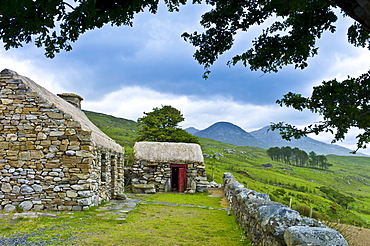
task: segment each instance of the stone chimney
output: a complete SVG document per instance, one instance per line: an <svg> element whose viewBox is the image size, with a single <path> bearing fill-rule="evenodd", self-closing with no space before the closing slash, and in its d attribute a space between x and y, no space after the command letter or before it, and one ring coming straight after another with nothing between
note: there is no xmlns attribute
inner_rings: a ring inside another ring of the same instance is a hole
<svg viewBox="0 0 370 246"><path fill-rule="evenodd" d="M60 97L71 104L80 109L81 109L81 102L83 99L82 97L76 94L70 93L63 93L61 94L56 94Z"/></svg>

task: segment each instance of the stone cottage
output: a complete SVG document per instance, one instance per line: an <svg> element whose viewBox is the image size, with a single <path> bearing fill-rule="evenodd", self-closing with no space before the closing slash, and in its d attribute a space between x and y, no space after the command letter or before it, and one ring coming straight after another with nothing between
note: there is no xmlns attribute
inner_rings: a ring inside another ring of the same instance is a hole
<svg viewBox="0 0 370 246"><path fill-rule="evenodd" d="M102 200L109 200L118 196L124 191L123 157L124 149L98 129L86 116L80 109L80 102L82 98L73 94L60 94L60 97L53 94L26 77L21 76L11 70L5 69L0 73L0 203L0 209L11 211L18 208L25 210L85 210L92 206L100 204ZM68 102L61 98L65 98Z"/></svg>
<svg viewBox="0 0 370 246"><path fill-rule="evenodd" d="M194 193L195 191L202 192L206 191L208 185L203 157L201 149L198 144L188 143L151 142L137 142L134 147L134 162L131 175L133 192L142 192L151 193L160 191L165 192L173 191Z"/></svg>

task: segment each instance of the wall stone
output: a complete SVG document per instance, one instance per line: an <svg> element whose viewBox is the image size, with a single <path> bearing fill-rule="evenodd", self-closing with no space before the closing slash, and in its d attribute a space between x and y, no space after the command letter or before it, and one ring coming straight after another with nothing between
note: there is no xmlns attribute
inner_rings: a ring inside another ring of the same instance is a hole
<svg viewBox="0 0 370 246"><path fill-rule="evenodd" d="M230 207L234 213L239 224L253 244L257 246L287 246L301 245L324 246L348 246L347 242L339 232L329 228L321 222L310 218L302 218L298 212L289 208L289 207L276 202L271 201L268 195L244 188L244 185L240 184L231 173L225 173L223 177L225 195L229 203Z"/></svg>
<svg viewBox="0 0 370 246"><path fill-rule="evenodd" d="M91 132L83 130L80 123L75 120L61 109L43 99L39 93L31 91L20 79L11 74L1 72L0 78L0 208L9 211L13 211L19 206L26 210L85 210L92 206L100 204L102 200L109 200L124 191L123 160L123 153L118 153L98 145L92 141ZM102 163L101 156L105 156L104 163Z"/></svg>
<svg viewBox="0 0 370 246"><path fill-rule="evenodd" d="M134 160L134 165L130 168L126 167L126 173L130 176L125 178L131 180L130 184L154 184L156 192L166 192L171 191L171 164L185 164L183 163L164 163L158 162L154 163L146 161L138 160ZM192 193L197 192L203 192L207 191L208 182L207 180L205 166L203 163L186 163L187 189L186 191Z"/></svg>

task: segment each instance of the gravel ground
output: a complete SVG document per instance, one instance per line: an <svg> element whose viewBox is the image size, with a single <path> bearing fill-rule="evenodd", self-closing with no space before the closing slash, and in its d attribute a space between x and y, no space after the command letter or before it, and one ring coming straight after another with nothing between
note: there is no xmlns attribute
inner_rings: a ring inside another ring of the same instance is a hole
<svg viewBox="0 0 370 246"><path fill-rule="evenodd" d="M32 242L27 240L31 237L38 237L42 235L42 231L46 229L39 229L34 232L30 233L24 233L16 234L12 237L0 238L0 245L3 246L33 246L56 245L64 243L68 241L70 240L63 240L59 238L55 237L48 240L44 240L41 242Z"/></svg>
<svg viewBox="0 0 370 246"><path fill-rule="evenodd" d="M9 246L28 245L45 245L45 243L34 243L28 242L28 238L31 237L39 236L41 234L39 233L34 233L36 232L29 234L17 234L13 237L4 238L0 238L0 245Z"/></svg>

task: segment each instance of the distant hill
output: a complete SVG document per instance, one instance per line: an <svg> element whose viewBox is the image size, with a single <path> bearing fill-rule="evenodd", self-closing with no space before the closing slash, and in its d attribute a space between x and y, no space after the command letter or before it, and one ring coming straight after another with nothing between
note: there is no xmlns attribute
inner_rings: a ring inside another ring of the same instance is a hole
<svg viewBox="0 0 370 246"><path fill-rule="evenodd" d="M326 155L331 154L345 156L354 155L350 154L351 150L347 148L337 145L333 144L329 144L313 139L309 137L303 137L299 139L293 139L289 141L282 139L278 130L274 131L271 131L269 125L258 130L250 132L250 134L259 140L268 144L268 147L278 147L287 146L296 147L300 149L305 150L308 154L308 152L313 151L318 154L322 154ZM364 155L358 152L357 156Z"/></svg>
<svg viewBox="0 0 370 246"><path fill-rule="evenodd" d="M193 127L190 127L186 129L187 132L193 135L194 135L200 131L200 130Z"/></svg>
<svg viewBox="0 0 370 246"><path fill-rule="evenodd" d="M195 128L186 129L188 132L198 137L207 138L234 145L243 146L260 147L266 149L273 147L280 147L285 146L296 147L307 152L307 153L313 151L316 153L325 155L332 154L344 156L351 156L350 152L351 150L341 146L333 144L329 144L315 140L309 137L303 137L300 139L292 139L292 141L287 141L281 138L279 131L269 131L270 127L267 126L255 131L249 133L234 124L226 122L218 122L203 130L194 131ZM359 152L356 156L366 156L360 153Z"/></svg>
<svg viewBox="0 0 370 246"><path fill-rule="evenodd" d="M307 153L311 151L325 155L332 154L344 156L352 156L348 153L352 150L337 145L324 143L308 137L305 137L298 140L286 141L281 138L278 131L268 131L269 125L258 130L249 133L238 126L228 122L218 122L203 130L200 130L193 127L185 129L190 133L198 137L211 139L225 143L234 145L243 146L260 147L266 149L273 147L289 146L298 148L306 151ZM119 118L101 113L99 113L88 111L84 111L90 120L104 132L116 141L123 146L131 148L136 140L139 127L135 121ZM360 153L354 156L367 156Z"/></svg>
<svg viewBox="0 0 370 246"><path fill-rule="evenodd" d="M188 128L185 130L196 136L203 138L207 138L211 139L230 144L242 146L261 147L267 148L265 143L260 141L244 130L238 126L228 122L218 122L203 130L198 131L194 131L195 128Z"/></svg>
<svg viewBox="0 0 370 246"><path fill-rule="evenodd" d="M100 113L84 110L84 112L89 119L102 131L113 139L122 146L131 148L134 144L137 137L137 133L139 129L137 122L130 120Z"/></svg>

